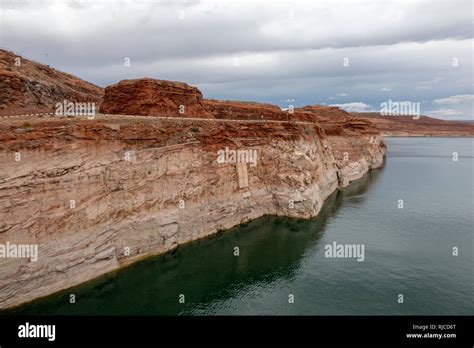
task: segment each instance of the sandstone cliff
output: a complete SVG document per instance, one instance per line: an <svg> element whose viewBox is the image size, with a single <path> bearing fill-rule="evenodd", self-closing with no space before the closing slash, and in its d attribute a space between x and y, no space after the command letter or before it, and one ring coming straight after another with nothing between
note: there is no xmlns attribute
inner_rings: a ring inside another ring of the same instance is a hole
<svg viewBox="0 0 474 348"><path fill-rule="evenodd" d="M66 73L61 72L48 66L34 62L8 51L0 49L0 115L13 115L39 113L47 113L54 112L56 103L61 103L65 100L73 102L87 102L100 104L103 94L103 90L99 87Z"/></svg>
<svg viewBox="0 0 474 348"><path fill-rule="evenodd" d="M146 116L147 115L176 116L206 118L212 118L211 114L204 109L202 93L196 88L180 82L143 78L144 79L126 80L120 81L119 83L106 88L103 102L100 109L101 113L112 114L129 114Z"/></svg>

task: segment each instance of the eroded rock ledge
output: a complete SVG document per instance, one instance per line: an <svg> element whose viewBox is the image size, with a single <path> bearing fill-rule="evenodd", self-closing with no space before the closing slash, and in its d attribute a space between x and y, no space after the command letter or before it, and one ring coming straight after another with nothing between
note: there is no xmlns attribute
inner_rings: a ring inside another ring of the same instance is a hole
<svg viewBox="0 0 474 348"><path fill-rule="evenodd" d="M122 267L139 259L166 252L181 245L267 214L305 218L316 216L325 200L331 193L382 164L386 148L384 140L368 121L361 121L337 109L321 107L308 108L295 111L295 120L311 121L315 124L301 124L293 122L226 122L198 119L174 120L104 116L91 120L77 118L63 119L49 118L0 122L0 243L39 244L38 262L13 258L0 260L0 308L5 309L71 287ZM247 164L217 163L218 151L226 148L256 150L259 156L255 167ZM232 115L247 114L250 108L258 116L255 105L239 107L239 102L232 105ZM225 104L214 101L205 113L214 114ZM268 106L263 112L270 120L272 111L279 117L281 112ZM16 161L18 152L22 160Z"/></svg>

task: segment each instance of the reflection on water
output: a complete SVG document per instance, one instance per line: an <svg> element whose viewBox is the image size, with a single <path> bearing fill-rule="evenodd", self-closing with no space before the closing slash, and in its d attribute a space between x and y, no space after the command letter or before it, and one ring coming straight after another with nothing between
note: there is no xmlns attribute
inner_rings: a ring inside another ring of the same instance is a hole
<svg viewBox="0 0 474 348"><path fill-rule="evenodd" d="M364 199L363 195L376 181L379 171L375 170L343 190L335 193L329 197L317 218L308 221L295 219L267 216L237 227L213 237L178 248L174 253L141 262L132 266L76 288L26 306L15 312L21 314L184 314L199 313L210 303L218 303L239 295L245 289L250 289L261 284L284 283L294 278L307 251L321 249L320 242L328 221L345 202L344 197L352 197L350 204L360 204ZM68 304L70 292L77 296L75 304ZM185 304L180 304L178 300L180 294L185 294ZM234 247L239 247L239 256L234 256Z"/></svg>

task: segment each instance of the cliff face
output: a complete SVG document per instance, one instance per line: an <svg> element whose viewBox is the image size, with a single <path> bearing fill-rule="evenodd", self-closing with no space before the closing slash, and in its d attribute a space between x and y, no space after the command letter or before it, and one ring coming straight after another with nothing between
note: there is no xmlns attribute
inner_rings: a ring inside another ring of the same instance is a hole
<svg viewBox="0 0 474 348"><path fill-rule="evenodd" d="M253 124L224 124L208 121L156 121L152 119L132 120L120 117L100 118L96 120L32 120L25 131L24 122L19 120L1 123L0 132L1 139L0 158L3 164L0 179L0 243L39 244L39 257L37 262L13 258L0 260L0 308L10 307L80 283L121 267L140 258L165 252L185 243L264 215L271 214L308 218L317 215L325 199L335 190L359 178L368 170L382 165L386 145L378 134L343 135L325 136L317 125L257 123ZM226 148L257 151L256 164L218 163L218 151ZM15 161L15 153L21 153L21 161Z"/></svg>
<svg viewBox="0 0 474 348"><path fill-rule="evenodd" d="M288 123L285 119L288 114L271 105L255 103L204 101L198 90L184 84L137 80L133 82L122 82L107 89L101 112L139 115L144 109L144 116L99 115L90 121L87 117L57 118L52 116L0 118L0 245L39 245L37 261L17 257L0 258L0 309L4 309L71 287L129 264L139 259L166 252L180 245L212 234L266 214L307 218L316 216L327 197L333 192L382 164L386 148L383 139L370 123L362 121L338 109L316 106L294 111ZM197 118L183 118L176 110L177 105L185 105L185 117L194 112ZM157 111L179 117L174 119L155 117Z"/></svg>
<svg viewBox="0 0 474 348"><path fill-rule="evenodd" d="M133 80L124 80L115 85L109 86L105 89L105 93L104 100L100 109L101 113L110 114L129 114L146 116L151 115L211 118L213 116L204 109L202 93L196 88L180 82L144 78Z"/></svg>
<svg viewBox="0 0 474 348"><path fill-rule="evenodd" d="M205 100L204 103L206 109L217 119L229 119L252 120L266 119L287 121L289 117L288 113L283 112L278 106L264 103L246 102L211 100Z"/></svg>
<svg viewBox="0 0 474 348"><path fill-rule="evenodd" d="M421 116L417 119L412 116L384 116L379 113L352 113L356 118L363 119L370 121L379 132L386 136L428 136L451 137L455 136L474 137L474 123L470 122L454 121L450 121L438 119L426 116Z"/></svg>
<svg viewBox="0 0 474 348"><path fill-rule="evenodd" d="M61 72L48 66L37 63L16 55L14 53L0 49L0 115L14 115L36 113L47 113L54 112L56 103L62 103L66 100L73 102L83 102L96 103L99 105L103 95L103 90L99 87L66 73Z"/></svg>

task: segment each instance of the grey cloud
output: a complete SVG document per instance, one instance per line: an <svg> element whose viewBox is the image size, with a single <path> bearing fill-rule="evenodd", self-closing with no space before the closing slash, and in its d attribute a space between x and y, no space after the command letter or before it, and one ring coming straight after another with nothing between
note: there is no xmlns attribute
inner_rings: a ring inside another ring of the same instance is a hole
<svg viewBox="0 0 474 348"><path fill-rule="evenodd" d="M472 37L470 1L423 1L335 1L327 2L299 1L294 3L263 1L257 3L248 1L81 1L63 3L59 1L3 1L2 47L44 63L47 52L49 64L102 86L114 83L121 79L146 76L185 81L201 88L207 97L266 101L285 106L287 99L294 99L297 106L314 103L331 103L337 94L345 92L344 102L377 105L390 98L394 100L429 101L455 95L472 94ZM131 58L132 67L124 67L124 57ZM349 57L349 67L342 67L342 60ZM443 106L432 103L432 112ZM452 58L459 60L459 66L453 67ZM233 66L234 58L239 58L239 67ZM459 117L470 116L464 113Z"/></svg>

